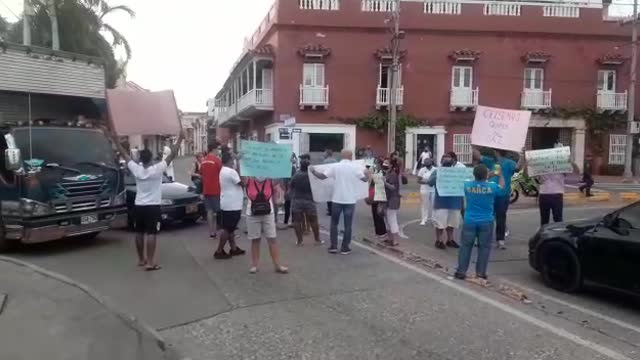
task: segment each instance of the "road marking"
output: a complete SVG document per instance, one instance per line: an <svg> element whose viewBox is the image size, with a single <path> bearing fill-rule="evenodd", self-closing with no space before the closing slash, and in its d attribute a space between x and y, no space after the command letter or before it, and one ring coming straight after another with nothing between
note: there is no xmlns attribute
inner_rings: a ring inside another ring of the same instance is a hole
<svg viewBox="0 0 640 360"><path fill-rule="evenodd" d="M617 319L571 303L566 301L527 287L515 282L503 279L502 282L503 282L519 289L557 303L592 316L611 323L623 328L633 331L640 334L640 327L633 325Z"/></svg>
<svg viewBox="0 0 640 360"><path fill-rule="evenodd" d="M520 319L568 340L615 360L633 360L625 355L589 340L583 338L575 334L529 315L509 305L490 298L482 294L464 286L457 284L452 281L429 272L416 266L403 261L393 256L356 241L351 242L357 246L372 252L396 264L406 268L443 285L456 290L474 299L501 310Z"/></svg>

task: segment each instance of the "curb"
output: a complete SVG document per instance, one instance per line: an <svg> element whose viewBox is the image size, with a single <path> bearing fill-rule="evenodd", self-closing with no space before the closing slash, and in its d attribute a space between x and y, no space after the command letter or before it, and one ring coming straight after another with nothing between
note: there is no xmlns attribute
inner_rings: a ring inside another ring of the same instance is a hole
<svg viewBox="0 0 640 360"><path fill-rule="evenodd" d="M564 193L564 201L569 202L609 202L613 201L630 202L640 201L640 193L634 192L628 192L614 193L603 191L594 191L593 196L588 198L581 193ZM420 193L416 192L413 192L402 195L403 203L420 203L421 201Z"/></svg>
<svg viewBox="0 0 640 360"><path fill-rule="evenodd" d="M0 256L0 260L5 262L24 267L46 277L56 280L76 288L87 294L97 302L103 306L110 312L122 320L125 324L138 333L146 333L153 338L160 349L167 355L167 345L164 339L157 331L150 326L142 322L135 317L118 309L110 301L87 286L71 279L61 274L50 271L28 262L4 256Z"/></svg>

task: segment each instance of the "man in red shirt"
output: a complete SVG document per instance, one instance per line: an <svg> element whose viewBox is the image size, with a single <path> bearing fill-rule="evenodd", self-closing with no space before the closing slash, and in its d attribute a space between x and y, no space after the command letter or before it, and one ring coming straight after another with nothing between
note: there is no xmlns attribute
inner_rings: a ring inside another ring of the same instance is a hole
<svg viewBox="0 0 640 360"><path fill-rule="evenodd" d="M207 211L207 220L209 225L210 237L215 238L216 234L217 214L220 210L220 197L221 193L220 180L220 172L222 168L222 162L218 155L218 143L214 142L213 144L209 144L207 154L203 159L201 165L201 172L203 188L204 204Z"/></svg>

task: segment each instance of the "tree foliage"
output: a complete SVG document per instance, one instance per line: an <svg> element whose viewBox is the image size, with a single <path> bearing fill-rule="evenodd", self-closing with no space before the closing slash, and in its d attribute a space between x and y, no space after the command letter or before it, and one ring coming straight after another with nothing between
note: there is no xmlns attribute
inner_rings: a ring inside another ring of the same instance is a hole
<svg viewBox="0 0 640 360"><path fill-rule="evenodd" d="M54 0L55 12L57 16L61 50L102 58L105 64L106 86L110 88L114 87L118 79L123 73L127 63L131 57L131 48L126 38L116 29L105 21L109 15L116 12L125 12L131 17L135 17L135 12L130 8L124 5L112 6L105 0ZM30 0L35 13L31 21L32 44L36 46L52 47L51 18L51 8L39 0ZM9 41L22 43L22 18L13 28L9 36ZM114 50L122 47L126 56L123 62L118 62L115 55Z"/></svg>

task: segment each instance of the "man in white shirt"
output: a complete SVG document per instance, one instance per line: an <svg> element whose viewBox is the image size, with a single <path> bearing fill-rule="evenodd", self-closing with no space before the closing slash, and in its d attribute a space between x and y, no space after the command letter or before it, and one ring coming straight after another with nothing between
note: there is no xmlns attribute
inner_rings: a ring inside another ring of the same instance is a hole
<svg viewBox="0 0 640 360"><path fill-rule="evenodd" d="M352 233L353 218L358 194L357 185L357 181L368 182L370 178L370 172L357 165L352 162L353 154L351 150L343 150L341 153L342 160L328 170L326 174L320 173L312 168L310 169L313 175L322 180L329 178L334 179L334 184L332 200L331 229L330 234L331 244L329 250L330 253L338 253L337 243L338 239L338 225L340 220L340 216L344 211L344 232L342 244L340 252L343 256L351 253L350 245Z"/></svg>
<svg viewBox="0 0 640 360"><path fill-rule="evenodd" d="M127 162L128 169L135 178L136 182L136 193L134 213L136 237L136 248L139 262L137 266L144 267L148 271L152 271L162 269L155 261L155 253L157 245L156 236L160 228L161 219L162 185L163 175L175 157L183 139L182 131L177 141L170 149L170 152L165 159L153 165L153 155L147 148L139 152L140 163L133 161L112 131L109 136Z"/></svg>
<svg viewBox="0 0 640 360"><path fill-rule="evenodd" d="M420 191L422 204L421 221L420 225L424 226L425 225L433 220L433 201L435 188L427 183L435 168L433 165L433 160L430 158L425 158L417 175L420 186Z"/></svg>
<svg viewBox="0 0 640 360"><path fill-rule="evenodd" d="M220 172L220 186L221 190L220 203L220 214L217 218L220 233L218 246L214 256L215 259L228 259L232 257L245 254L245 251L239 248L235 242L235 232L241 218L244 196L242 181L238 173L234 168L234 157L228 150L222 153L222 160L223 166ZM228 241L230 245L230 252L228 253L223 249Z"/></svg>

